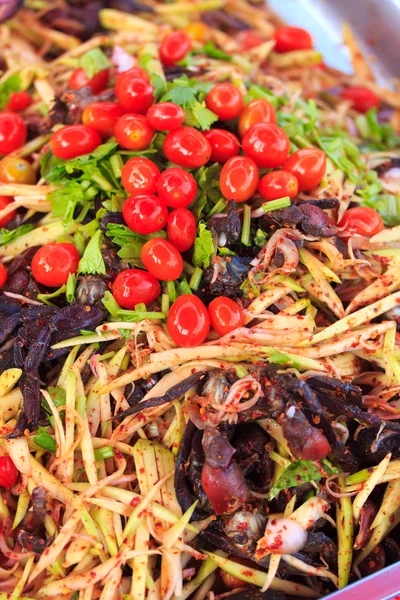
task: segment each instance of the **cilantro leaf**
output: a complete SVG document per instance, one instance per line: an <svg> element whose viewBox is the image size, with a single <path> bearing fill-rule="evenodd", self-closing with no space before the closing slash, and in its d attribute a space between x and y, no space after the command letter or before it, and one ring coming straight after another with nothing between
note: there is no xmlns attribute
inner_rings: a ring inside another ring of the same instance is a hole
<svg viewBox="0 0 400 600"><path fill-rule="evenodd" d="M268 234L263 231L264 230L258 229L257 230L254 239L254 243L258 246L264 246L265 242L266 242L267 236Z"/></svg>
<svg viewBox="0 0 400 600"><path fill-rule="evenodd" d="M96 169L99 170L103 163L103 160L112 155L118 147L117 141L113 140L100 145L91 153L79 156L74 159L66 161L57 158L52 154L50 150L43 157L41 163L41 176L50 182L56 182L67 174L76 176L80 174L87 179L94 173ZM105 169L109 166L105 164Z"/></svg>
<svg viewBox="0 0 400 600"><path fill-rule="evenodd" d="M226 53L215 45L212 41L208 41L199 51L199 53L203 53L212 58L220 59L231 62L233 57Z"/></svg>
<svg viewBox="0 0 400 600"><path fill-rule="evenodd" d="M76 207L83 204L85 200L84 192L79 182L75 180L70 181L66 180L65 185L51 192L47 197L52 206L52 216L56 218L63 218L63 224L65 229L68 229L73 219Z"/></svg>
<svg viewBox="0 0 400 600"><path fill-rule="evenodd" d="M24 224L19 226L12 230L9 230L5 228L0 228L0 245L8 244L8 243L29 232L34 229L34 225L30 224Z"/></svg>
<svg viewBox="0 0 400 600"><path fill-rule="evenodd" d="M80 260L78 269L79 273L90 274L106 274L106 269L102 255L101 248L103 237L102 231L98 230L89 242Z"/></svg>
<svg viewBox="0 0 400 600"><path fill-rule="evenodd" d="M21 78L19 74L14 74L9 77L0 84L0 111L6 106L10 99L12 92L17 92L21 90L21 84L22 86Z"/></svg>
<svg viewBox="0 0 400 600"><path fill-rule="evenodd" d="M82 67L89 79L101 71L110 68L111 64L107 57L104 53L100 48L95 48L85 53L81 58L79 62L80 66Z"/></svg>
<svg viewBox="0 0 400 600"><path fill-rule="evenodd" d="M268 496L269 501L276 497L281 491L292 487L296 487L311 481L319 481L323 478L327 477L338 472L338 469L332 465L328 460L325 459L321 461L315 461L295 460L287 467L271 489Z"/></svg>
<svg viewBox="0 0 400 600"><path fill-rule="evenodd" d="M208 130L214 122L218 121L218 116L213 112L207 108L204 101L202 102L194 101L191 107L191 114L195 120L195 126L203 130Z"/></svg>
<svg viewBox="0 0 400 600"><path fill-rule="evenodd" d="M197 82L194 78L190 79L185 75L168 83L167 92L162 96L161 100L162 102L166 101L173 102L185 108L191 108L192 104L197 100L203 100L204 96L213 86L213 84L208 82Z"/></svg>
<svg viewBox="0 0 400 600"><path fill-rule="evenodd" d="M56 443L52 436L48 433L44 427L39 426L38 433L33 439L36 444L41 448L45 450L52 452L56 452Z"/></svg>
<svg viewBox="0 0 400 600"><path fill-rule="evenodd" d="M206 268L210 265L211 257L215 250L211 231L208 230L205 222L200 222L198 227L198 231L197 236L195 240L193 258L193 264L196 266Z"/></svg>

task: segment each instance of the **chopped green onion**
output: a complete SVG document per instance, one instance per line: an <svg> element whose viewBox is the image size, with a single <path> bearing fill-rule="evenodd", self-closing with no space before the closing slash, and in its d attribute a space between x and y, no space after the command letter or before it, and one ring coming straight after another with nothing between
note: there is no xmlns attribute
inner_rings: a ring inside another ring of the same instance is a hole
<svg viewBox="0 0 400 600"><path fill-rule="evenodd" d="M225 210L227 205L227 201L225 199L221 198L214 206L205 217L205 220L207 220L212 216L216 214L221 213Z"/></svg>
<svg viewBox="0 0 400 600"><path fill-rule="evenodd" d="M164 315L168 315L170 304L170 298L168 294L162 294L161 299L161 310Z"/></svg>
<svg viewBox="0 0 400 600"><path fill-rule="evenodd" d="M99 448L94 451L94 455L96 462L110 458L114 457L115 455L113 448L110 446L104 446L106 447Z"/></svg>
<svg viewBox="0 0 400 600"><path fill-rule="evenodd" d="M190 279L189 284L189 285L191 289L198 290L202 277L203 271L200 267L196 267Z"/></svg>
<svg viewBox="0 0 400 600"><path fill-rule="evenodd" d="M99 173L94 173L91 178L93 182L99 184L100 188L106 191L110 191L114 190L112 185L104 176Z"/></svg>
<svg viewBox="0 0 400 600"><path fill-rule="evenodd" d="M186 261L183 261L183 271L189 275L193 275L194 271L195 271L195 267Z"/></svg>
<svg viewBox="0 0 400 600"><path fill-rule="evenodd" d="M180 294L191 294L192 292L192 291L186 279L184 279L178 283L178 286Z"/></svg>
<svg viewBox="0 0 400 600"><path fill-rule="evenodd" d="M167 284L167 291L170 301L171 306L175 301L177 297L177 295L175 285L173 281L168 281Z"/></svg>
<svg viewBox="0 0 400 600"><path fill-rule="evenodd" d="M275 210L277 210L288 207L292 204L291 203L290 197L286 196L288 197L283 197L278 199L263 203L262 208L264 212L269 212Z"/></svg>
<svg viewBox="0 0 400 600"><path fill-rule="evenodd" d="M243 207L243 221L241 238L241 242L246 246L251 246L250 238L251 218L251 209L250 205L246 204Z"/></svg>
<svg viewBox="0 0 400 600"><path fill-rule="evenodd" d="M122 169L124 165L124 163L120 154L115 154L111 156L109 161L114 175L116 178L120 178L121 176Z"/></svg>
<svg viewBox="0 0 400 600"><path fill-rule="evenodd" d="M237 377L242 378L246 377L248 374L248 372L246 368L239 364L235 366L235 369Z"/></svg>

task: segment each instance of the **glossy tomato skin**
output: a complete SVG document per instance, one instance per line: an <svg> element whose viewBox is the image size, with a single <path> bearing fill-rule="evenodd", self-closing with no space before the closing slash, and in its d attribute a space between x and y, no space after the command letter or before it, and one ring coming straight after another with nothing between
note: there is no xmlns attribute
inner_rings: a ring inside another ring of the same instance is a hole
<svg viewBox="0 0 400 600"><path fill-rule="evenodd" d="M6 282L7 278L7 271L4 265L0 263L0 288L2 288Z"/></svg>
<svg viewBox="0 0 400 600"><path fill-rule="evenodd" d="M313 40L310 34L304 29L296 27L284 26L277 29L274 34L275 44L274 50L279 53L290 52L290 51L312 49L313 47Z"/></svg>
<svg viewBox="0 0 400 600"><path fill-rule="evenodd" d="M106 88L108 84L110 74L109 69L105 69L98 72L91 78L88 77L83 68L78 68L73 72L69 81L69 85L70 89L75 90L81 89L82 87L89 86L92 90L94 94L98 94Z"/></svg>
<svg viewBox="0 0 400 600"><path fill-rule="evenodd" d="M133 310L137 304L144 303L146 306L150 304L159 296L161 289L159 281L152 275L144 270L136 269L129 269L119 273L114 281L112 285L112 292L118 304L123 308Z"/></svg>
<svg viewBox="0 0 400 600"><path fill-rule="evenodd" d="M373 92L367 88L362 86L352 86L344 89L340 94L341 98L351 101L351 106L357 111L361 113L365 113L374 108L379 108L380 104L380 100L378 96Z"/></svg>
<svg viewBox="0 0 400 600"><path fill-rule="evenodd" d="M119 145L120 145L124 148L137 151L146 149L150 144L155 133L154 129L150 126L145 117L145 116L137 114L127 114L118 119L114 129L114 134Z"/></svg>
<svg viewBox="0 0 400 600"><path fill-rule="evenodd" d="M204 132L204 135L210 144L211 148L211 161L216 162L224 163L230 158L237 155L240 150L240 144L238 138L231 132L224 130L215 128Z"/></svg>
<svg viewBox="0 0 400 600"><path fill-rule="evenodd" d="M276 115L275 110L271 103L264 99L255 99L245 106L239 117L238 124L238 129L240 137L243 138L247 131L254 125L263 122L272 123L276 123Z"/></svg>
<svg viewBox="0 0 400 600"><path fill-rule="evenodd" d="M68 125L52 133L49 144L52 152L57 158L66 160L70 159L93 152L101 143L101 138L98 132L91 128L84 125Z"/></svg>
<svg viewBox="0 0 400 600"><path fill-rule="evenodd" d="M259 179L259 175L257 166L251 158L240 156L236 156L228 160L223 166L220 177L220 188L223 195L226 199L241 202L245 201L252 197L256 190Z"/></svg>
<svg viewBox="0 0 400 600"><path fill-rule="evenodd" d="M196 221L192 213L187 208L178 208L171 212L168 218L167 232L169 241L181 252L184 252L193 246L195 240L197 227L196 225Z"/></svg>
<svg viewBox="0 0 400 600"><path fill-rule="evenodd" d="M0 456L0 485L6 488L10 488L16 483L18 476L18 471L10 456Z"/></svg>
<svg viewBox="0 0 400 600"><path fill-rule="evenodd" d="M238 328L244 326L244 318L241 309L235 301L225 296L221 296L212 300L208 307L209 316L211 325L219 335L223 336Z"/></svg>
<svg viewBox="0 0 400 600"><path fill-rule="evenodd" d="M186 294L178 297L170 309L167 320L167 327L170 335L174 342L180 347L194 347L199 345L204 342L209 332L210 326L209 316L206 308L203 302L197 296L190 294Z"/></svg>
<svg viewBox="0 0 400 600"><path fill-rule="evenodd" d="M247 131L242 141L242 147L245 154L254 160L259 167L266 168L276 168L281 166L289 155L290 147L290 142L285 132L275 124L263 122L254 125Z"/></svg>
<svg viewBox="0 0 400 600"><path fill-rule="evenodd" d="M139 193L146 193L155 194L157 182L160 176L160 171L157 165L149 159L145 157L132 157L127 162L122 169L121 178L124 189L133 195Z"/></svg>
<svg viewBox="0 0 400 600"><path fill-rule="evenodd" d="M295 152L284 162L283 169L288 172L292 173L297 179L299 192L310 190L319 185L323 178L326 170L326 155L322 150L311 148L304 148Z"/></svg>
<svg viewBox="0 0 400 600"><path fill-rule="evenodd" d="M179 167L172 167L162 172L157 184L157 192L159 197L163 199L167 206L174 208L188 207L195 198L197 193L197 183L192 174Z"/></svg>
<svg viewBox="0 0 400 600"><path fill-rule="evenodd" d="M32 102L32 98L30 94L26 91L22 91L20 92L12 92L8 103L5 108L5 110L15 111L16 112L20 112L26 109Z"/></svg>
<svg viewBox="0 0 400 600"><path fill-rule="evenodd" d="M161 61L165 66L172 66L181 61L190 50L192 46L191 39L185 31L175 31L165 36L160 45L159 53Z"/></svg>
<svg viewBox="0 0 400 600"><path fill-rule="evenodd" d="M118 77L115 89L116 96L122 108L128 112L140 114L145 114L154 101L154 89L149 82L142 78L127 77L127 72L122 74Z"/></svg>
<svg viewBox="0 0 400 600"><path fill-rule="evenodd" d="M180 253L172 243L162 238L153 238L144 244L141 253L141 259L146 269L156 278L165 281L174 281L179 278L182 273L183 267L183 261Z"/></svg>
<svg viewBox="0 0 400 600"><path fill-rule="evenodd" d="M14 183L35 185L36 181L36 177L35 170L29 162L22 158L15 156L9 155L0 160L0 181L4 183Z"/></svg>
<svg viewBox="0 0 400 600"><path fill-rule="evenodd" d="M13 152L19 148L25 143L27 135L27 128L22 118L18 114L11 112L0 112L0 154L7 154Z"/></svg>
<svg viewBox="0 0 400 600"><path fill-rule="evenodd" d="M207 95L205 100L207 108L216 114L221 121L230 120L238 117L243 108L243 96L240 90L232 84L228 83L221 83L213 87Z"/></svg>
<svg viewBox="0 0 400 600"><path fill-rule="evenodd" d="M346 210L337 226L342 229L338 235L343 238L348 238L357 235L372 237L384 229L384 225L381 217L375 209L368 207L357 207Z"/></svg>
<svg viewBox="0 0 400 600"><path fill-rule="evenodd" d="M133 67L124 71L119 74L116 81L116 86L122 89L129 80L136 79L143 79L148 82L150 82L150 76L147 71L138 67Z"/></svg>
<svg viewBox="0 0 400 600"><path fill-rule="evenodd" d="M291 200L298 194L298 182L296 177L291 173L282 170L270 172L260 179L258 186L258 191L265 200L269 201L288 196Z"/></svg>
<svg viewBox="0 0 400 600"><path fill-rule="evenodd" d="M0 227L5 227L11 220L15 218L17 214L17 210L13 210L13 211L7 214L7 215L0 219ZM9 196L5 196L1 195L0 198L0 211L2 210L14 202L13 198Z"/></svg>
<svg viewBox="0 0 400 600"><path fill-rule="evenodd" d="M189 168L197 168L203 166L209 161L211 154L211 147L208 141L202 133L194 128L188 126L184 126L177 129L170 131L165 138L163 145L163 150L169 161L182 167Z"/></svg>
<svg viewBox="0 0 400 600"><path fill-rule="evenodd" d="M153 233L162 229L168 221L168 211L163 201L155 195L147 193L140 193L128 198L124 203L122 209L123 218L130 229L138 234L145 235Z"/></svg>
<svg viewBox="0 0 400 600"><path fill-rule="evenodd" d="M85 107L82 116L82 120L83 124L90 127L98 132L102 138L107 139L114 135L114 128L117 121L124 113L124 111L118 103L114 102L94 102Z"/></svg>
<svg viewBox="0 0 400 600"><path fill-rule="evenodd" d="M258 46L264 42L265 38L261 36L259 32L255 30L241 30L236 36L236 41L240 44L240 49L246 51Z"/></svg>
<svg viewBox="0 0 400 600"><path fill-rule="evenodd" d="M67 282L69 274L77 272L80 257L77 249L73 243L49 243L38 250L31 261L32 275L37 282L49 287L60 287Z"/></svg>
<svg viewBox="0 0 400 600"><path fill-rule="evenodd" d="M172 102L160 102L150 107L147 112L146 117L150 125L155 129L161 131L169 131L177 128L181 126L185 118L185 113L182 107Z"/></svg>

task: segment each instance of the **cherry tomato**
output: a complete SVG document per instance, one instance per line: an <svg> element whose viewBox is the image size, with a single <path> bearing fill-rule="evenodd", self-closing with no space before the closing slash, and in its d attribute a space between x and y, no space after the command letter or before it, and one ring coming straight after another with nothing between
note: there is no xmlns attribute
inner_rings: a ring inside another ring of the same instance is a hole
<svg viewBox="0 0 400 600"><path fill-rule="evenodd" d="M0 181L4 183L35 184L36 182L36 177L35 170L29 162L22 158L15 156L9 155L0 160Z"/></svg>
<svg viewBox="0 0 400 600"><path fill-rule="evenodd" d="M185 119L185 111L178 105L171 102L161 102L150 107L146 115L148 121L154 129L162 131L168 131L180 127Z"/></svg>
<svg viewBox="0 0 400 600"><path fill-rule="evenodd" d="M155 132L153 128L148 123L146 119L143 115L135 114L127 114L118 119L114 129L114 134L119 145L130 150L145 150L150 144Z"/></svg>
<svg viewBox="0 0 400 600"><path fill-rule="evenodd" d="M74 244L68 243L50 243L40 248L33 257L31 264L32 273L35 280L44 285L50 287L59 287L67 283L69 274L77 271L80 258L78 251Z"/></svg>
<svg viewBox="0 0 400 600"><path fill-rule="evenodd" d="M237 155L240 149L240 144L238 138L231 132L221 129L210 129L209 131L205 131L204 135L210 144L211 148L211 161L224 163L230 158Z"/></svg>
<svg viewBox="0 0 400 600"><path fill-rule="evenodd" d="M3 264L0 263L0 287L1 289L4 285L7 279L7 271Z"/></svg>
<svg viewBox="0 0 400 600"><path fill-rule="evenodd" d="M135 74L130 71L126 71L119 76L116 83L115 92L117 98L120 104L125 111L141 114L145 114L154 101L154 89L149 82L143 78L135 77Z"/></svg>
<svg viewBox="0 0 400 600"><path fill-rule="evenodd" d="M5 110L15 111L16 112L20 112L26 109L32 102L32 98L30 94L26 91L22 91L20 92L12 92L8 103L5 108Z"/></svg>
<svg viewBox="0 0 400 600"><path fill-rule="evenodd" d="M6 456L0 456L0 485L6 488L10 488L16 483L18 475L18 471L14 463L11 458L12 457Z"/></svg>
<svg viewBox="0 0 400 600"><path fill-rule="evenodd" d="M343 231L339 232L339 236L343 238L348 238L357 235L372 237L384 229L384 225L381 217L375 209L367 207L356 207L345 211L338 225L339 228L343 228Z"/></svg>
<svg viewBox="0 0 400 600"><path fill-rule="evenodd" d="M169 240L180 252L184 252L193 246L196 235L196 221L192 213L187 208L178 208L171 212L168 219L167 231Z"/></svg>
<svg viewBox="0 0 400 600"><path fill-rule="evenodd" d="M77 68L72 74L69 81L69 85L70 89L75 90L81 89L82 87L89 86L92 90L95 95L102 91L107 87L109 79L109 69L105 69L98 72L91 78L88 77L83 68Z"/></svg>
<svg viewBox="0 0 400 600"><path fill-rule="evenodd" d="M254 30L241 30L236 36L236 40L240 46L240 49L246 51L258 46L264 42L265 40L258 31Z"/></svg>
<svg viewBox="0 0 400 600"><path fill-rule="evenodd" d="M167 323L167 327L170 335L174 342L180 347L194 347L199 345L204 342L209 332L210 326L209 316L206 308L204 304L197 296L190 294L185 294L178 297L173 304L168 314Z"/></svg>
<svg viewBox="0 0 400 600"><path fill-rule="evenodd" d="M121 177L123 187L131 194L142 193L144 192L152 194L156 192L156 188L157 182L160 176L160 170L154 162L145 157L132 157L127 162L122 169Z"/></svg>
<svg viewBox="0 0 400 600"><path fill-rule="evenodd" d="M268 201L288 196L291 200L298 194L298 183L296 177L292 174L282 170L270 172L260 179L258 186L258 191L263 198Z"/></svg>
<svg viewBox="0 0 400 600"><path fill-rule="evenodd" d="M15 218L17 214L17 210L13 210L13 211L7 214L7 215L0 219L0 227L5 227L11 220ZM5 196L1 195L0 198L0 211L2 210L14 202L13 198L9 196Z"/></svg>
<svg viewBox="0 0 400 600"><path fill-rule="evenodd" d="M181 61L190 50L192 46L191 39L185 31L175 31L165 36L160 45L159 52L161 62L166 66L172 66Z"/></svg>
<svg viewBox="0 0 400 600"><path fill-rule="evenodd" d="M229 333L235 329L244 326L244 318L241 309L235 301L225 296L221 296L211 301L208 307L209 316L211 325L219 335L223 336Z"/></svg>
<svg viewBox="0 0 400 600"><path fill-rule="evenodd" d="M347 100L351 101L351 106L357 111L361 113L365 113L374 108L378 108L380 105L380 100L378 96L373 92L365 87L359 86L355 86L346 88L341 92L340 97Z"/></svg>
<svg viewBox="0 0 400 600"><path fill-rule="evenodd" d="M245 154L254 160L259 167L266 168L275 168L281 166L289 155L290 147L290 142L285 132L275 124L263 122L254 125L249 129L243 138L242 143L242 147Z"/></svg>
<svg viewBox="0 0 400 600"><path fill-rule="evenodd" d="M239 135L242 138L249 129L254 125L263 122L276 123L276 115L275 110L271 103L264 99L255 99L245 106L239 117L238 126Z"/></svg>
<svg viewBox="0 0 400 600"><path fill-rule="evenodd" d="M284 26L277 29L274 34L275 44L274 50L279 53L289 52L290 51L312 49L313 47L313 40L310 34L304 29L296 27Z"/></svg>
<svg viewBox="0 0 400 600"><path fill-rule="evenodd" d="M25 143L27 135L27 128L22 118L18 114L10 112L2 112L0 115L0 154L8 154L15 151Z"/></svg>
<svg viewBox="0 0 400 600"><path fill-rule="evenodd" d="M146 306L150 304L159 296L161 289L159 282L154 276L144 270L134 269L129 269L119 273L114 281L112 285L112 292L116 300L121 307L127 309L134 309L137 304L144 303Z"/></svg>
<svg viewBox="0 0 400 600"><path fill-rule="evenodd" d="M300 192L312 189L320 184L324 176L326 168L326 155L322 150L310 148L304 148L295 152L284 162L283 169L289 172L297 178L298 182L298 191Z"/></svg>
<svg viewBox="0 0 400 600"><path fill-rule="evenodd" d="M130 229L138 234L145 235L161 230L167 222L168 218L168 212L166 206L162 200L153 194L145 193L141 193L130 197L124 202L122 209L123 218Z"/></svg>
<svg viewBox="0 0 400 600"><path fill-rule="evenodd" d="M164 152L168 160L180 166L188 168L196 168L205 165L211 157L211 147L208 141L201 132L192 127L184 126L169 132L165 138L163 145Z"/></svg>
<svg viewBox="0 0 400 600"><path fill-rule="evenodd" d="M148 72L143 69L139 67L133 67L120 73L117 78L116 84L122 88L125 83L132 79L143 79L148 82L150 82L150 76Z"/></svg>
<svg viewBox="0 0 400 600"><path fill-rule="evenodd" d="M208 26L200 21L196 21L189 24L185 29L186 32L192 40L200 41L204 41L206 39L208 32Z"/></svg>
<svg viewBox="0 0 400 600"><path fill-rule="evenodd" d="M254 161L250 158L241 156L236 156L228 160L222 168L220 176L220 188L224 197L229 200L233 199L237 202L242 202L248 200L256 191L259 178L258 168Z"/></svg>
<svg viewBox="0 0 400 600"><path fill-rule="evenodd" d="M68 125L52 133L49 144L52 152L57 158L66 160L70 159L93 152L101 143L101 139L99 133L90 127L83 125Z"/></svg>
<svg viewBox="0 0 400 600"><path fill-rule="evenodd" d="M146 269L158 279L165 281L174 281L179 278L182 273L183 267L183 261L180 252L168 241L162 238L153 238L144 244L141 253L141 259Z"/></svg>
<svg viewBox="0 0 400 600"><path fill-rule="evenodd" d="M157 182L157 192L159 197L163 199L167 206L174 208L188 207L195 198L197 193L197 184L195 178L190 173L179 167L172 167L163 172Z"/></svg>
<svg viewBox="0 0 400 600"><path fill-rule="evenodd" d="M102 137L106 139L114 135L114 128L117 121L124 113L124 111L118 103L112 102L94 102L85 107L82 116L82 121L85 126L88 126L97 131Z"/></svg>
<svg viewBox="0 0 400 600"><path fill-rule="evenodd" d="M243 108L244 103L242 94L238 88L232 84L228 83L222 83L213 87L207 95L205 100L207 108L215 113L220 120L230 120L238 117Z"/></svg>

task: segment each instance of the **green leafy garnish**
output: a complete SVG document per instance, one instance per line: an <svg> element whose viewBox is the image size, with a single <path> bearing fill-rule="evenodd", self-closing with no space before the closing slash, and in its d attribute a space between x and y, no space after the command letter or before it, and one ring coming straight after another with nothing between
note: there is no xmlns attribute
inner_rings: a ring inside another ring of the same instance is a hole
<svg viewBox="0 0 400 600"><path fill-rule="evenodd" d="M229 62L233 61L231 56L219 48L215 46L215 45L212 41L208 41L198 52L205 54L211 58L220 59Z"/></svg>
<svg viewBox="0 0 400 600"><path fill-rule="evenodd" d="M201 101L204 99L205 95L214 85L210 82L197 82L195 78L190 79L185 75L176 79L175 79L167 85L167 92L162 96L161 101L173 102L185 108L190 108L193 103L197 100Z"/></svg>
<svg viewBox="0 0 400 600"><path fill-rule="evenodd" d="M38 434L33 438L34 442L41 448L48 451L52 452L56 452L56 443L52 436L48 433L44 427L39 426L38 430Z"/></svg>
<svg viewBox="0 0 400 600"><path fill-rule="evenodd" d="M198 267L206 268L210 265L211 257L215 250L211 231L208 230L205 222L200 222L198 228L197 236L195 240L193 258L193 264Z"/></svg>
<svg viewBox="0 0 400 600"><path fill-rule="evenodd" d="M186 110L186 116L185 123L203 130L208 130L214 122L218 121L217 115L206 107L205 102L199 102L195 100L191 103L191 108Z"/></svg>
<svg viewBox="0 0 400 600"><path fill-rule="evenodd" d="M21 90L21 78L19 74L13 74L4 81L0 83L0 110L2 110L8 103L10 99L12 92L17 92Z"/></svg>
<svg viewBox="0 0 400 600"><path fill-rule="evenodd" d="M103 238L102 232L99 229L89 242L80 260L78 269L79 273L88 274L106 274L106 267L102 256L101 249Z"/></svg>
<svg viewBox="0 0 400 600"><path fill-rule="evenodd" d="M268 235L267 233L260 229L257 229L254 239L254 243L258 246L262 247L265 243Z"/></svg>
<svg viewBox="0 0 400 600"><path fill-rule="evenodd" d="M29 232L34 229L34 225L30 224L23 224L12 230L9 230L5 228L0 228L0 245L8 244L8 243Z"/></svg>
<svg viewBox="0 0 400 600"><path fill-rule="evenodd" d="M361 205L373 208L380 214L385 225L389 227L400 225L400 195L388 194L380 194L380 195L364 200Z"/></svg>
<svg viewBox="0 0 400 600"><path fill-rule="evenodd" d="M165 315L163 313L154 311L147 311L145 306L136 306L134 310L127 310L123 309L119 306L111 292L106 291L102 301L103 304L112 317L117 320L129 322L138 322L145 319L164 319ZM131 335L129 331L127 335Z"/></svg>
<svg viewBox="0 0 400 600"><path fill-rule="evenodd" d="M275 498L283 490L293 487L297 487L305 483L312 481L319 481L324 478L339 472L337 468L332 465L328 460L325 459L321 461L315 461L295 460L288 466L270 490L268 497L269 501Z"/></svg>
<svg viewBox="0 0 400 600"><path fill-rule="evenodd" d="M111 64L107 57L104 53L100 48L95 48L85 53L80 60L80 65L83 69L90 80L94 76L101 71L110 68Z"/></svg>

